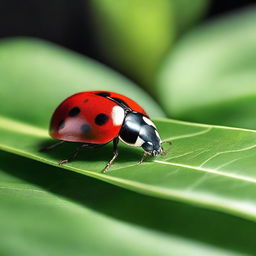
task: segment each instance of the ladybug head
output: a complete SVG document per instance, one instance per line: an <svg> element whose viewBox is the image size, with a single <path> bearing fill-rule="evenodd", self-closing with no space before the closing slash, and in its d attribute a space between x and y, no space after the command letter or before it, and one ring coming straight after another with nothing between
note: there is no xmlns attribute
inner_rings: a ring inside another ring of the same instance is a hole
<svg viewBox="0 0 256 256"><path fill-rule="evenodd" d="M141 146L148 154L152 156L156 156L162 153L163 151L163 149L161 145L161 140L159 135L156 129L153 127L149 125L147 125L142 128L140 136L141 134L142 136L144 141L145 141Z"/></svg>
<svg viewBox="0 0 256 256"><path fill-rule="evenodd" d="M144 150L145 151L150 155L152 156L156 156L162 153L163 151L163 149L160 143L160 146L159 143L155 144L152 145L151 142L146 142L144 143L143 143L142 147Z"/></svg>
<svg viewBox="0 0 256 256"><path fill-rule="evenodd" d="M138 147L142 147L149 155L156 156L162 153L163 149L161 145L161 140L159 135L153 122L147 117L139 113L135 112L129 112L126 116L119 134L120 139L126 144Z"/></svg>

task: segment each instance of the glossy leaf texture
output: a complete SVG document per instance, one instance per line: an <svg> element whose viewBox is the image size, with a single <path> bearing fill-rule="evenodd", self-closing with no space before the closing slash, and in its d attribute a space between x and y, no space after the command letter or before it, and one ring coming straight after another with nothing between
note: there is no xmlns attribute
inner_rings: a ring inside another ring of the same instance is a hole
<svg viewBox="0 0 256 256"><path fill-rule="evenodd" d="M164 115L159 106L144 92L131 82L110 69L84 56L79 55L49 43L36 39L8 39L0 41L0 82L1 88L0 92L1 104L1 108L0 113L6 116L35 124L47 128L50 117L57 105L67 97L78 92L90 90L109 90L121 93L136 100L153 116L158 117Z"/></svg>
<svg viewBox="0 0 256 256"><path fill-rule="evenodd" d="M47 166L44 164L3 152L0 152L0 158L6 160L0 162L0 223L2 236L0 242L0 254L7 256L32 256L36 255L61 256L72 255L77 256L84 255L97 256L107 255L142 256L196 255L217 256L240 255L255 254L255 223L238 218L160 199L145 196L78 174L70 172L64 172L59 168Z"/></svg>
<svg viewBox="0 0 256 256"><path fill-rule="evenodd" d="M256 125L254 110L256 106L255 94L256 90L256 35L255 31L256 15L256 7L252 6L238 12L209 22L196 29L182 38L168 57L160 73L159 78L158 95L166 111L171 117L191 121L255 129Z"/></svg>
<svg viewBox="0 0 256 256"><path fill-rule="evenodd" d="M130 77L131 77L147 88L151 93L155 93L155 76L161 62L167 51L172 47L173 43L179 34L193 25L204 12L208 4L208 0L194 0L192 4L187 0L124 0L120 1L110 0L92 0L90 3L92 14L92 20L96 37L96 45L101 56L105 62L110 64Z"/></svg>
<svg viewBox="0 0 256 256"><path fill-rule="evenodd" d="M173 141L173 145L170 151L166 156L150 159L139 166L135 163L141 158L142 150L130 147L121 147L120 156L107 174L100 173L106 163L112 156L112 149L111 144L99 149L87 150L81 154L78 160L62 166L63 168L99 179L144 194L183 202L228 213L252 220L256 220L256 200L255 196L256 182L255 156L256 152L256 132L254 131L231 128L192 124L168 120L158 120L156 124L163 139ZM0 149L52 165L58 166L58 160L67 158L77 145L76 143L68 143L59 148L47 153L38 152L39 148L53 142L49 137L47 130L28 124L2 117L0 121Z"/></svg>

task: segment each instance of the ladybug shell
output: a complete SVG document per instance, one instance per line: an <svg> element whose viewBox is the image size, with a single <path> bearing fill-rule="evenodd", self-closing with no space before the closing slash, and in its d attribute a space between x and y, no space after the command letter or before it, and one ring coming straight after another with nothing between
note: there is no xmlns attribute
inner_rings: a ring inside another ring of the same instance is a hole
<svg viewBox="0 0 256 256"><path fill-rule="evenodd" d="M50 128L50 135L54 138L59 140L99 144L104 144L109 142L119 135L125 116L124 105L131 109L144 115L148 116L146 112L134 101L127 97L113 92L99 91L89 91L75 94L64 100L56 109L51 119Z"/></svg>
<svg viewBox="0 0 256 256"><path fill-rule="evenodd" d="M107 97L112 99L115 101L125 105L129 108L134 111L142 114L148 117L149 117L148 115L143 108L139 105L133 100L131 99L126 96L113 92L105 91L90 91L87 93L91 93L102 96L103 97Z"/></svg>

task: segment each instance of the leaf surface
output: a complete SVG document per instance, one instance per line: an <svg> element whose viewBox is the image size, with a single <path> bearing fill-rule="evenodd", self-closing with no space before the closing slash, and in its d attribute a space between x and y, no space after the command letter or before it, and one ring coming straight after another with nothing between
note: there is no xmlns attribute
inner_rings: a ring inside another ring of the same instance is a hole
<svg viewBox="0 0 256 256"><path fill-rule="evenodd" d="M31 256L38 255L61 256L72 255L76 256L85 255L96 256L100 255L127 256L133 255L137 256L192 255L220 256L253 254L255 250L255 224L238 218L203 210L145 196L126 190L71 172L64 172L60 169L37 162L0 151L0 158L6 160L0 162L0 221L2 236L0 242L0 254L7 256ZM216 224L210 225L209 221Z"/></svg>
<svg viewBox="0 0 256 256"><path fill-rule="evenodd" d="M168 120L160 120L156 122L163 139L173 141L173 146L166 156L150 159L139 166L135 163L140 159L142 153L140 149L121 146L120 156L107 174L103 174L100 172L112 155L112 149L111 145L98 149L84 151L76 161L60 166L63 168L106 181L110 183L148 195L175 200L218 210L255 220L256 216L256 206L255 202L256 178L255 160L256 148L256 132L248 130L192 124ZM43 162L51 165L58 166L58 160L64 159L77 147L76 143L68 143L59 148L47 153L41 153L37 150L43 145L51 143L46 130L4 118L0 118L0 148L4 150Z"/></svg>
<svg viewBox="0 0 256 256"><path fill-rule="evenodd" d="M178 201L218 210L255 220L256 213L255 198L255 146L256 136L254 131L239 129L193 124L164 119L156 121L162 139L174 141L170 153L165 156L148 160L140 166L136 165L142 154L142 150L130 147L121 146L120 156L107 175L100 172L112 155L112 148L110 144L100 149L83 151L77 161L61 166L63 168L106 181L113 184L145 194ZM67 158L77 145L73 143L68 143L59 148L48 153L39 153L39 149L44 145L53 143L48 134L48 122L54 109L60 103L59 94L63 95L77 89L76 84L69 87L67 82L78 75L81 83L85 78L85 90L91 89L88 77L97 79L92 84L100 85L99 81L108 80L109 89L117 88L117 83L111 83L113 74L104 71L96 65L67 53L37 42L19 41L6 41L6 44L0 45L1 67L1 92L0 127L0 149L56 166L59 160ZM144 101L148 96L135 89L131 93L138 92L135 97L141 97L142 103L149 104L149 101ZM14 60L16 70L12 69L10 57ZM62 91L62 84L59 80L61 73L64 77ZM151 111L159 111L152 104Z"/></svg>

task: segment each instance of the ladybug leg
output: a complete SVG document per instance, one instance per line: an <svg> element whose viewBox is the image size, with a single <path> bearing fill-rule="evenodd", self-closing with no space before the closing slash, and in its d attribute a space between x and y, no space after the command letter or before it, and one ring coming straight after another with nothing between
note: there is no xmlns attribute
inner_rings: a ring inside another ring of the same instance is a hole
<svg viewBox="0 0 256 256"><path fill-rule="evenodd" d="M60 165L70 162L76 159L78 155L83 148L92 148L96 146L93 144L83 144L78 147L77 148L69 158L62 160L61 160L58 162L59 164Z"/></svg>
<svg viewBox="0 0 256 256"><path fill-rule="evenodd" d="M169 152L172 145L172 142L170 141L163 141L162 144L166 144L165 143L169 144L169 146L165 151L164 149L161 153L161 155L165 155Z"/></svg>
<svg viewBox="0 0 256 256"><path fill-rule="evenodd" d="M58 142L53 144L49 146L44 147L39 150L39 152L46 152L51 150L60 145L64 143L64 141L58 141Z"/></svg>
<svg viewBox="0 0 256 256"><path fill-rule="evenodd" d="M103 173L107 172L110 167L111 166L118 155L119 154L117 145L119 141L119 138L118 137L114 139L113 142L113 154L114 154L112 158L107 164L102 171Z"/></svg>
<svg viewBox="0 0 256 256"><path fill-rule="evenodd" d="M144 152L144 153L141 159L137 164L138 165L140 165L145 159L149 154L145 151Z"/></svg>
<svg viewBox="0 0 256 256"><path fill-rule="evenodd" d="M60 165L70 162L76 159L78 155L82 148L82 145L78 147L75 152L71 155L67 159L61 160L58 162L59 164Z"/></svg>

